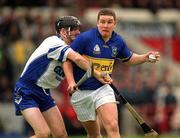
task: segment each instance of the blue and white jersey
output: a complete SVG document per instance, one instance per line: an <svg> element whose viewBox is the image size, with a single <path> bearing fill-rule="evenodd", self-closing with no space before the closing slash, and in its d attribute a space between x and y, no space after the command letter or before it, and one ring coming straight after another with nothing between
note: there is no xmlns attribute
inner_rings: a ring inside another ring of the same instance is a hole
<svg viewBox="0 0 180 138"><path fill-rule="evenodd" d="M67 60L67 55L71 49L66 43L57 36L51 36L47 38L41 43L41 44L33 53L27 62L18 82L24 85L29 87L33 87L33 85L38 85L38 86L46 89L53 88L57 87L64 78L64 71L63 73L62 63Z"/></svg>

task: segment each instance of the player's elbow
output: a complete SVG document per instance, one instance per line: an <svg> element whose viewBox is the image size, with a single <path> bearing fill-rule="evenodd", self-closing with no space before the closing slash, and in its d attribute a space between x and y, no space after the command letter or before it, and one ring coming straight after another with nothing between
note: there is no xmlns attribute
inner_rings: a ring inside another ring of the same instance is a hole
<svg viewBox="0 0 180 138"><path fill-rule="evenodd" d="M81 68L85 70L88 68L88 61L86 59L79 55L75 56L77 57L73 57L75 58L73 59L75 64Z"/></svg>
<svg viewBox="0 0 180 138"><path fill-rule="evenodd" d="M82 56L78 55L76 55L73 60L74 60L74 61L76 64L80 64L86 62L86 61Z"/></svg>
<svg viewBox="0 0 180 138"><path fill-rule="evenodd" d="M78 66L84 70L86 70L88 67L88 61L82 56L78 53L77 53L72 50L73 51L70 51L68 55L68 59L70 59L72 61Z"/></svg>

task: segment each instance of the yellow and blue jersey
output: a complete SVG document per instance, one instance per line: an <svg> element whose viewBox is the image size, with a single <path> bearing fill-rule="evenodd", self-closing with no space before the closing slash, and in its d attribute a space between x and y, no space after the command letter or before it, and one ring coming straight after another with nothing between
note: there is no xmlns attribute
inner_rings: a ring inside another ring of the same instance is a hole
<svg viewBox="0 0 180 138"><path fill-rule="evenodd" d="M128 47L122 37L115 32L113 32L111 38L106 42L103 40L97 28L94 28L82 33L75 39L71 45L71 48L82 55L87 59L91 61L96 69L99 71L105 71L109 73L110 74L112 74L113 67L115 59L119 59L123 62L124 62L128 61L131 57L132 56L132 52ZM93 77L83 83L79 88L79 89L84 90L94 90L104 85ZM74 76L76 83L82 76L86 72L81 69L75 65L74 66Z"/></svg>

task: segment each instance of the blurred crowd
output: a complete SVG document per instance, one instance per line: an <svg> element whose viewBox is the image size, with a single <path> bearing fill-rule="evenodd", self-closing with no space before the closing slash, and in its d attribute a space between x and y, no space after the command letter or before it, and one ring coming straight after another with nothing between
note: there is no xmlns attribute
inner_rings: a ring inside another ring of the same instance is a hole
<svg viewBox="0 0 180 138"><path fill-rule="evenodd" d="M131 8L145 8L150 10L155 13L160 9L167 9L171 8L180 9L180 1L178 0L99 0L95 2L91 0L37 0L15 0L1 0L0 3L0 5L5 5L14 7L17 6L42 6L61 7L69 7L73 8L75 7L82 11L88 8L110 7L114 7ZM82 6L79 6L80 5Z"/></svg>
<svg viewBox="0 0 180 138"><path fill-rule="evenodd" d="M179 132L179 127L177 127L177 123L179 123L178 119L180 116L175 116L178 112L178 100L172 87L171 78L172 72L171 68L166 68L162 69L160 75L155 67L148 68L143 66L137 67L130 67L119 64L115 64L115 70L113 74L113 81L118 89L124 97L126 97L130 104L132 104L136 110L140 113L146 121L146 123L151 126L161 134L174 133ZM127 135L132 134L138 134L138 132L143 133L139 130L139 126L136 124L133 125L133 120L131 115L127 117L128 115L123 106L123 104L120 104L120 117L120 122L123 133ZM127 124L132 124L131 126Z"/></svg>
<svg viewBox="0 0 180 138"><path fill-rule="evenodd" d="M171 68L163 68L159 74L158 70L152 67L148 68L143 66L130 68L121 64L115 64L115 69L113 73L113 79L116 86L132 105L134 105L147 122L160 133L180 132L180 122L177 120L180 116L178 113L179 109L178 104L178 100L174 93L174 91L171 80L172 72ZM45 22L41 15L35 16L31 16L28 12L21 16L16 16L12 7L12 11L7 14L0 17L0 102L8 103L12 103L12 92L14 84L22 71L27 60L31 54L35 49L41 43L43 39L50 35L55 34L54 23L57 18L53 13L49 13L50 17ZM180 8L180 0L106 0L100 0L95 3L89 0L83 1L85 0L43 0L35 1L31 0L27 1L23 0L1 0L0 5L17 6L21 5L24 6L28 5L35 6L45 6L49 5L56 6L71 6L80 3L86 5L82 8L89 7L107 7L115 5L115 4L121 7L130 8L152 8L151 5L155 5L161 8ZM69 96L66 91L67 87L67 83L64 81L58 88L54 90L54 96L65 120L67 127L69 133L82 133L84 132L81 126L77 120L74 112L69 102ZM125 132L129 133L130 129L126 127L120 119L120 127ZM89 27L88 24L83 24L82 31ZM123 114L123 110L119 110L120 118ZM122 109L121 104L120 105L120 109Z"/></svg>

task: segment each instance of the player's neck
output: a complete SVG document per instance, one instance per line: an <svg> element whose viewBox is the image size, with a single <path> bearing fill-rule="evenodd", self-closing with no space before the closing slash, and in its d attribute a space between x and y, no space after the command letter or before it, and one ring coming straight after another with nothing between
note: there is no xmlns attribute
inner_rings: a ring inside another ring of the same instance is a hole
<svg viewBox="0 0 180 138"><path fill-rule="evenodd" d="M111 37L111 36L107 37L102 37L102 39L106 42L108 42Z"/></svg>

